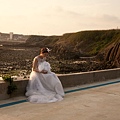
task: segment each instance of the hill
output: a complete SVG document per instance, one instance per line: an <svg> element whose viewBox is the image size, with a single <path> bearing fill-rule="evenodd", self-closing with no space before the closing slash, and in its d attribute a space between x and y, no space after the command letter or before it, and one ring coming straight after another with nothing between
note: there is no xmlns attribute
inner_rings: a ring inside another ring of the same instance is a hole
<svg viewBox="0 0 120 120"><path fill-rule="evenodd" d="M28 45L37 46L41 47L46 46L51 48L54 54L60 58L69 59L77 59L81 57L89 57L98 55L102 53L102 54L107 52L104 52L109 49L112 44L119 42L120 38L120 30L95 30L93 31L84 31L73 33L67 33L62 36L33 36L33 35L28 38L26 42L27 44Z"/></svg>

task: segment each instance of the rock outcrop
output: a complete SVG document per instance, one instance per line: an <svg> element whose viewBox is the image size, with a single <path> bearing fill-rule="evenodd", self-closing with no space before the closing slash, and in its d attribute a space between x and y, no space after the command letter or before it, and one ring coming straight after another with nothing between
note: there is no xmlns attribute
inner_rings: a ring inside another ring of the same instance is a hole
<svg viewBox="0 0 120 120"><path fill-rule="evenodd" d="M108 52L105 57L105 61L108 62L110 62L112 66L119 67L120 67L120 41L118 42L111 47L108 51Z"/></svg>

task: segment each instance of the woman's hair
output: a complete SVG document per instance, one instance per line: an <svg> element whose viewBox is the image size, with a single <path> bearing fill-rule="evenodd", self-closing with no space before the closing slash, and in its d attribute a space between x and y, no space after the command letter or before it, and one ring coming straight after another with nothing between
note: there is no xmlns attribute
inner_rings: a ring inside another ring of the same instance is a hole
<svg viewBox="0 0 120 120"><path fill-rule="evenodd" d="M44 47L45 48L41 48L40 52L43 53L49 53L50 50L48 48Z"/></svg>

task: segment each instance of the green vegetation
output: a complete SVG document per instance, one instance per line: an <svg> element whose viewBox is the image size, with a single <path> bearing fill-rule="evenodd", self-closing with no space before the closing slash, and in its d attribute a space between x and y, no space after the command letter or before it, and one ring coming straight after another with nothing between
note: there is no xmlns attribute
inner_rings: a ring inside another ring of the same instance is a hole
<svg viewBox="0 0 120 120"><path fill-rule="evenodd" d="M8 88L7 93L7 94L11 96L14 91L17 90L17 87L14 82L12 77L8 75L6 76L4 76L2 77L4 81L9 83L8 87L6 88Z"/></svg>

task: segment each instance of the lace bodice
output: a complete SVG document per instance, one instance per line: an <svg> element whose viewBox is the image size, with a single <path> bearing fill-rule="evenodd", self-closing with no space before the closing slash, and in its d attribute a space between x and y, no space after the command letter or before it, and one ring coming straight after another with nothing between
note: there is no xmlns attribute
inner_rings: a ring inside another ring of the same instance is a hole
<svg viewBox="0 0 120 120"><path fill-rule="evenodd" d="M34 57L38 60L38 64L39 63L46 61L46 60L45 56L44 58L40 58L40 56L38 56Z"/></svg>
<svg viewBox="0 0 120 120"><path fill-rule="evenodd" d="M35 59L37 59L38 63L38 67L37 65L39 71L45 70L49 72L52 71L49 69L51 69L50 65L47 61L46 63L46 58L44 57L45 58L40 58L40 56L36 56Z"/></svg>

